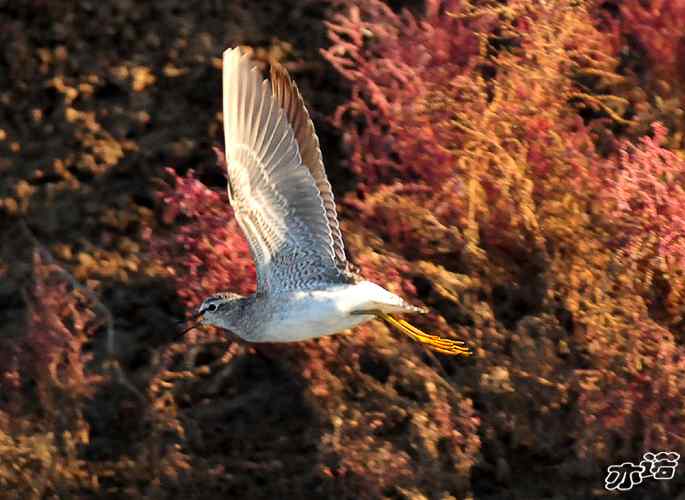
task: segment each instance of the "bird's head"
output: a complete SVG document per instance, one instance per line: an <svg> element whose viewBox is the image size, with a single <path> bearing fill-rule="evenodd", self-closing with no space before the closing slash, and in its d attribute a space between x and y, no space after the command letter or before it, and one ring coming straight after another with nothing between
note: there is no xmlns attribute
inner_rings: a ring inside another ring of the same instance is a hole
<svg viewBox="0 0 685 500"><path fill-rule="evenodd" d="M238 294L232 293L219 293L206 298L202 303L197 310L196 315L202 324L208 324L228 329L232 329L233 325L231 320L236 313L244 297Z"/></svg>
<svg viewBox="0 0 685 500"><path fill-rule="evenodd" d="M234 293L217 293L205 299L190 319L191 325L185 329L183 333L199 325L213 325L233 332L239 335L236 329L238 325L238 319L241 315L242 305L245 297Z"/></svg>

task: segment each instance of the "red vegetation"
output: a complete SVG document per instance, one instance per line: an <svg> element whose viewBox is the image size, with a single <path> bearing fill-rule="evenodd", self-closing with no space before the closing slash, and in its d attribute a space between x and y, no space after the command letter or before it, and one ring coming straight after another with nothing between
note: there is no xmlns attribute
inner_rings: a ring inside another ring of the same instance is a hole
<svg viewBox="0 0 685 500"><path fill-rule="evenodd" d="M519 0L500 7L475 9L460 1L428 1L425 15L419 18L406 11L398 14L381 1L354 2L328 24L333 45L323 54L351 84L351 99L339 107L334 118L350 150L350 164L358 185L343 201L348 220L343 221L350 254L368 277L433 309L424 326L446 335L465 335L478 352L473 366L454 365L453 389L435 394L436 381L427 382L426 420L411 420L409 436L419 436L427 455L416 459L423 475L434 461L439 471L456 470L454 481L433 486L466 492L484 442L497 477L506 482L515 466L501 440L507 435L520 447L575 471L602 470L599 464L638 457L643 449L685 450L685 422L677 401L685 395L685 354L676 339L680 317L684 234L683 159L662 147L668 131L657 123L654 138L643 137L636 146L617 135L618 126L633 132L644 125L631 119L625 77L619 74L619 34L597 30L590 10L570 3L546 7ZM378 325L363 325L345 342L335 337L304 347L303 374L333 422L334 431L323 438L323 450L338 457L338 466L323 471L346 491L362 489L381 495L391 484L410 486L409 459L402 447L374 435L374 428L395 424L376 422L371 404L350 403L339 383L373 391L381 412L400 403L378 391L368 376L356 376L339 363L340 353L363 372L371 344L380 342ZM224 201L189 177L176 179L176 189L164 197L169 222L179 213L188 218L163 254L176 270L180 296L187 300L227 285L245 286L246 249L238 244L235 223L223 227ZM397 384L403 369L391 365L380 386ZM439 371L411 362L429 380L441 380ZM651 310L659 300L668 304L656 320ZM664 287L649 288L656 272ZM442 452L430 450L438 435ZM203 284L189 290L189 279ZM394 456L394 475L386 470Z"/></svg>
<svg viewBox="0 0 685 500"><path fill-rule="evenodd" d="M684 422L676 401L685 395L683 353L671 330L679 320L673 313L682 302L678 272L683 258L683 160L662 147L667 131L655 124L655 138L642 138L637 146L614 139L616 126L636 126L627 116L629 99L620 94L616 34L595 29L590 11L570 4L548 8L515 1L505 7L470 10L460 2L428 2L425 16L418 18L406 11L398 14L378 0L355 3L328 24L333 44L324 55L351 84L351 97L334 115L351 153L350 165L358 180L356 191L344 199L345 212L357 221L344 221L350 254L368 277L433 309L424 326L448 335L466 335L478 352L474 366L456 366L455 399L436 393L428 397L426 420L410 424L425 446L438 436L451 466L430 451L419 462L423 472L433 460L458 471L454 482L443 486L465 492L484 439L499 477L506 479L514 467L500 441L505 434L534 454L579 470L598 467L597 463L633 458L643 449L684 448ZM371 407L350 406L337 380L354 376L338 364L337 336L306 347L303 374L329 414L343 416L324 440L324 449L340 458L337 467L323 470L344 488L381 492L393 484L410 484L408 457L392 443L359 430L377 428ZM245 286L246 249L236 244L237 228L224 226L224 195L216 196L191 177L175 179L176 189L164 197L169 221L179 213L188 218L163 254L176 270L180 296L187 300L229 284ZM377 325L363 325L341 352L362 370L369 344L380 342ZM644 279L646 271L667 281L669 311L660 316L660 324L650 317L649 305L665 297ZM383 467L396 457L393 476ZM482 404L477 412L470 398L475 394ZM430 381L441 374L423 367ZM563 449L569 440L574 443L573 456ZM400 376L401 369L390 367L389 378ZM383 403L391 409L397 404L392 398Z"/></svg>
<svg viewBox="0 0 685 500"><path fill-rule="evenodd" d="M634 35L644 48L654 68L664 76L669 77L677 76L685 80L685 34L681 31L685 23L685 3L679 0L626 0L620 3L621 28L624 33Z"/></svg>
<svg viewBox="0 0 685 500"><path fill-rule="evenodd" d="M677 343L673 334L650 319L633 319L617 317L618 321L611 329L594 328L586 333L594 368L576 371L579 395L578 404L582 427L577 434L577 449L582 457L593 456L606 461L613 460L617 453L623 453L633 449L682 450L685 433L685 418L680 401L685 393L685 348ZM621 437L624 449L615 449L615 437Z"/></svg>
<svg viewBox="0 0 685 500"><path fill-rule="evenodd" d="M352 96L334 116L352 153L350 162L360 181L356 193L344 200L359 221L376 232L396 254L393 266L430 279L419 296L445 318L452 318L479 348L474 372L458 371L481 382L471 387L483 402L481 436L509 435L532 451L586 471L596 462L627 459L646 447L685 449L684 421L676 400L685 396L682 380L683 354L674 328L682 331L682 244L684 236L683 159L662 147L667 130L655 124L655 139L641 138L638 145L614 139L618 125L634 133L645 126L630 119L628 80L619 73L619 34L595 29L591 11L564 2L553 7L514 1L500 7L473 9L463 2L427 2L426 15L419 20L406 11L399 15L380 2L371 0L353 5L330 24L333 45L324 55L351 82ZM575 458L560 453L565 437L575 442ZM491 458L504 475L511 466L501 454ZM659 273L661 288L649 288L655 272ZM489 450L501 446L495 438L484 440ZM367 263L363 248L354 248Z"/></svg>
<svg viewBox="0 0 685 500"><path fill-rule="evenodd" d="M90 467L79 457L79 453L89 442L89 427L85 415L85 402L94 395L104 378L90 367L94 360L90 352L95 335L106 323L91 292L74 282L73 278L44 251L35 249L33 256L33 284L25 295L28 305L28 314L25 334L10 352L3 352L3 365L0 369L0 388L3 396L0 402L0 450L4 463L0 468L0 485L4 491L23 491L27 497L40 498L54 491L74 491L80 488L89 489L94 478L89 471Z"/></svg>
<svg viewBox="0 0 685 500"><path fill-rule="evenodd" d="M254 267L247 244L228 205L226 192L212 191L196 179L192 171L180 178L171 168L166 170L172 178L172 185L160 197L162 208L162 221L168 225L175 224L172 236L168 239L153 237L148 230L145 236L151 240L151 253L168 266L175 281L179 296L191 312L208 294L229 290L239 293L248 293L254 290L255 276Z"/></svg>
<svg viewBox="0 0 685 500"><path fill-rule="evenodd" d="M352 83L352 100L338 109L335 116L336 125L341 126L345 115L351 112L364 121L363 132L354 127L344 129L351 148L351 165L362 186L385 182L400 177L404 179L443 179L453 176L453 168L447 168L450 156L444 145L452 143L449 130L435 126L428 118L437 113L426 113L427 99L432 91L441 91L445 83L454 82L474 69L471 57L479 53L480 43L475 31L492 25L491 15L467 24L444 14L450 11L458 12L460 2L454 1L445 4L435 1L427 2L426 15L420 20L406 11L399 15L382 1L369 1L350 6L348 16L339 15L328 25L333 46L323 53L337 70Z"/></svg>
<svg viewBox="0 0 685 500"><path fill-rule="evenodd" d="M88 363L92 361L92 355L87 353L87 345L93 341L92 337L103 324L103 318L96 313L93 307L93 297L82 288L73 282L68 273L36 250L34 254L33 266L35 284L29 296L29 316L26 335L21 355L26 357L20 365L36 370L29 377L36 382L37 392L43 406L57 411L59 404L55 401L53 391L57 391L64 397L77 399L84 396L92 395L100 378L87 369Z"/></svg>
<svg viewBox="0 0 685 500"><path fill-rule="evenodd" d="M660 123L654 123L654 138L643 137L637 146L626 142L622 145L619 158L613 163L607 173L610 183L605 194L606 198L615 207L611 215L612 221L619 225L623 243L630 258L637 260L659 259L666 269L685 269L685 160L674 153L661 147L667 135L667 131Z"/></svg>

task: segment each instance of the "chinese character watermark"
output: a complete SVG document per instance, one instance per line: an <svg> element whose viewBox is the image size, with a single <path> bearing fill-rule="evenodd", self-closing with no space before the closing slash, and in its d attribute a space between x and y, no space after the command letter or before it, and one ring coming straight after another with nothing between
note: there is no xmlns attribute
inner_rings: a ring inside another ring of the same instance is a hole
<svg viewBox="0 0 685 500"><path fill-rule="evenodd" d="M679 453L673 452L660 452L656 453L648 452L643 455L643 460L638 464L627 462L617 465L612 465L608 467L608 473L605 479L605 488L611 491L616 490L627 491L640 484L646 479L668 480L673 479L680 457Z"/></svg>

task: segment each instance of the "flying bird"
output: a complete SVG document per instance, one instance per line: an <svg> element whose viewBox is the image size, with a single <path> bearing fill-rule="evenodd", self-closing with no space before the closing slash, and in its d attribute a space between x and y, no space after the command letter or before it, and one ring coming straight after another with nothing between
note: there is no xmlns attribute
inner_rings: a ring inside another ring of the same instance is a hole
<svg viewBox="0 0 685 500"><path fill-rule="evenodd" d="M412 305L393 293L353 272L346 256L331 187L326 175L318 139L298 88L282 65L271 65L270 80L264 79L246 52L234 47L223 53L223 112L229 200L240 228L247 240L256 268L257 292L247 297L228 292L211 295L203 301L193 317L200 324L212 325L228 330L249 342L291 342L331 335L377 318L384 320L411 338L445 354L467 356L472 353L462 342L425 333L394 315L402 313L426 313L425 309Z"/></svg>

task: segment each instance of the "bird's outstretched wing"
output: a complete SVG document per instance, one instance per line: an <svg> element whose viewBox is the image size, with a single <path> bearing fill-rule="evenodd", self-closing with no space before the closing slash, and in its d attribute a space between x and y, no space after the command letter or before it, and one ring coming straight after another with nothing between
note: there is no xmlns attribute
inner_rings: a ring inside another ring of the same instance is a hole
<svg viewBox="0 0 685 500"><path fill-rule="evenodd" d="M284 68L278 64L272 64L271 69L271 75L272 93L278 104L285 112L299 147L300 156L304 164L309 170L315 182L321 196L333 242L334 255L337 267L344 271L348 266L342 237L337 216L337 212L331 185L326 174L318 138L315 132L314 125L305 106L304 101L295 83Z"/></svg>
<svg viewBox="0 0 685 500"><path fill-rule="evenodd" d="M239 224L248 241L257 269L258 293L276 293L287 290L314 288L322 284L338 281L342 274L337 265L335 241L326 207L316 180L303 161L293 127L289 124L287 112L281 107L268 82L264 80L247 55L237 47L223 52L223 111L227 161L229 198Z"/></svg>

